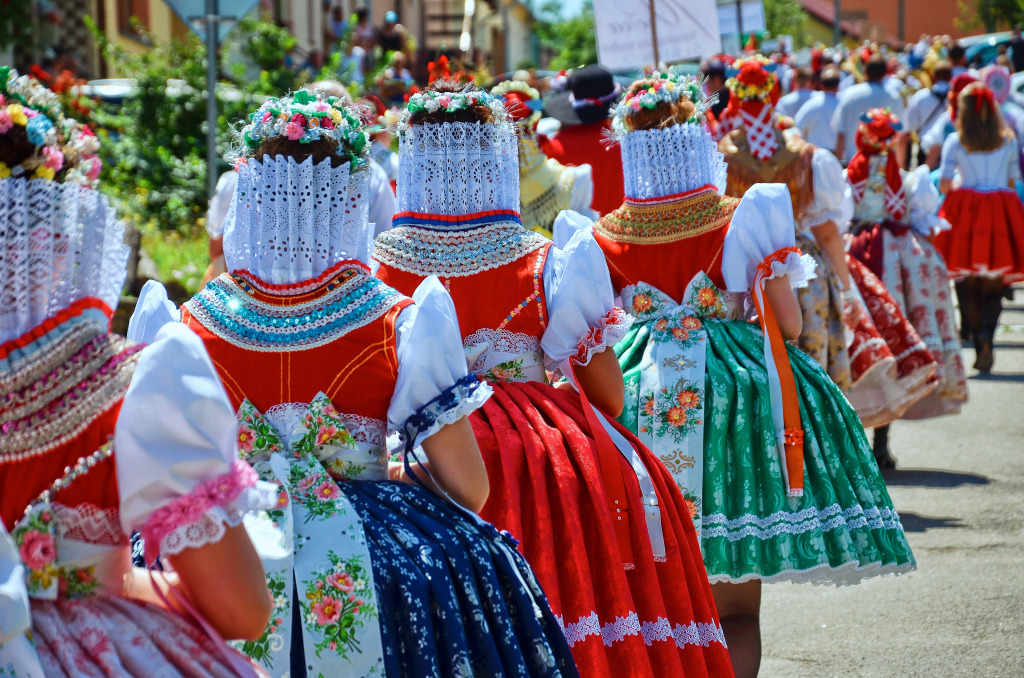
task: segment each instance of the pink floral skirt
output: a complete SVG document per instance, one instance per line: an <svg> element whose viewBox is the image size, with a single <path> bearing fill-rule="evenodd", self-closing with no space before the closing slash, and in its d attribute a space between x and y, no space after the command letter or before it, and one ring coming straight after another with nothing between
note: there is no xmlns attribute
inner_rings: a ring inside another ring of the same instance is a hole
<svg viewBox="0 0 1024 678"><path fill-rule="evenodd" d="M32 600L33 636L46 677L71 676L78 678L140 676L151 678L192 677L232 678L236 675L210 639L188 621L176 614L147 603L111 596L90 596L56 601Z"/></svg>

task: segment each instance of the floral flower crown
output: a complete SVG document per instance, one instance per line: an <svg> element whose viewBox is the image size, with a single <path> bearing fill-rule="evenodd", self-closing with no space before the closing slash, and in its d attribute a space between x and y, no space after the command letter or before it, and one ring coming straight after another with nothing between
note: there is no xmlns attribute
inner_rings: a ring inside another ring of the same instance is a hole
<svg viewBox="0 0 1024 678"><path fill-rule="evenodd" d="M0 178L19 177L31 173L31 178L56 179L63 170L63 180L92 185L98 178L102 165L96 154L99 149L99 142L88 126L81 125L73 119L65 118L58 95L36 79L5 66L0 68L0 135L6 135L16 128L24 128L27 140L37 150L12 168L0 161Z"/></svg>
<svg viewBox="0 0 1024 678"><path fill-rule="evenodd" d="M706 111L714 104L715 95L709 96L703 91L702 80L689 76L681 75L671 72L663 73L655 72L644 79L654 81L648 88L629 93L610 111L613 118L612 126L614 133L619 136L629 132L624 121L626 115L646 109L651 110L663 103L673 103L684 98L689 99L694 104L694 113L685 121L690 124L696 124L704 120Z"/></svg>
<svg viewBox="0 0 1024 678"><path fill-rule="evenodd" d="M503 97L493 95L485 91L475 89L459 92L440 92L428 89L414 94L409 97L406 114L403 120L403 126L407 126L409 118L414 114L422 112L431 113L441 112L454 113L480 105L486 106L491 110L494 121L499 123L507 122L508 116Z"/></svg>
<svg viewBox="0 0 1024 678"><path fill-rule="evenodd" d="M333 139L338 142L338 152L344 155L355 169L365 164L368 151L368 141L357 113L344 106L343 101L339 97L326 96L319 92L301 90L280 99L272 98L263 103L250 117L250 122L241 129L240 136L248 152L238 154L241 158L250 157L265 139L283 137L303 144L324 138Z"/></svg>
<svg viewBox="0 0 1024 678"><path fill-rule="evenodd" d="M758 54L747 58L737 59L727 71L729 78L725 84L732 94L741 100L755 100L768 101L777 81L775 64L762 55Z"/></svg>
<svg viewBox="0 0 1024 678"><path fill-rule="evenodd" d="M491 94L502 98L506 109L513 121L523 125L531 126L539 119L543 105L540 93L526 82L519 80L508 80L500 83L490 90Z"/></svg>
<svg viewBox="0 0 1024 678"><path fill-rule="evenodd" d="M888 148L895 140L897 134L902 128L902 124L897 116L888 108L875 108L861 114L859 128L863 140L877 150Z"/></svg>

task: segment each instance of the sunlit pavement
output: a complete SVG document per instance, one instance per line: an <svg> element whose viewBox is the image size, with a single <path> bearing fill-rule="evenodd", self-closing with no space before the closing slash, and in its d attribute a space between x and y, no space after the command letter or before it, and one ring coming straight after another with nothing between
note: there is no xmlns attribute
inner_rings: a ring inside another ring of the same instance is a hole
<svg viewBox="0 0 1024 678"><path fill-rule="evenodd" d="M884 475L918 561L918 570L908 575L874 579L842 589L786 584L765 586L762 619L764 650L762 678L1024 676L1024 288L1017 289L1015 302L1007 302L996 341L996 364L991 376L981 376L971 368L974 350L964 349L972 398L961 415L923 422L896 422L889 440L900 467Z"/></svg>

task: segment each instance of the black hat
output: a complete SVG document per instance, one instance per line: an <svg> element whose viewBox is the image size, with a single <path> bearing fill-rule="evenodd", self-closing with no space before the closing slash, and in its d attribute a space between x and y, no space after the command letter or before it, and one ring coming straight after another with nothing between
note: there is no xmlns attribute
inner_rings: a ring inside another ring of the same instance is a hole
<svg viewBox="0 0 1024 678"><path fill-rule="evenodd" d="M614 79L612 73L607 69L599 65L590 65L574 70L569 76L567 90L553 94L544 103L544 114L558 120L564 124L586 124L603 120L608 118L609 110L618 100L622 93L622 88Z"/></svg>

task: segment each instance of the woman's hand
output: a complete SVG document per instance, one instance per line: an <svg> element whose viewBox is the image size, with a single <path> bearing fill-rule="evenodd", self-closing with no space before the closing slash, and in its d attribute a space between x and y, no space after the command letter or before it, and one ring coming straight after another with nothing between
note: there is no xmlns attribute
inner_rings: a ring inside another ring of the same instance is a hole
<svg viewBox="0 0 1024 678"><path fill-rule="evenodd" d="M591 403L596 407L611 416L616 417L621 414L624 406L624 385L623 376L615 352L610 347L592 356L589 363L584 366L578 365L574 366L574 374L579 386L586 394Z"/></svg>
<svg viewBox="0 0 1024 678"><path fill-rule="evenodd" d="M476 513L483 508L489 494L489 483L486 470L470 422L466 416L453 423L445 426L421 443L428 460L420 465L429 471L436 484L432 484L426 472L417 473L419 480L435 491L442 489L457 502ZM416 484L416 480L407 474L403 464L390 464L389 475L392 480Z"/></svg>

